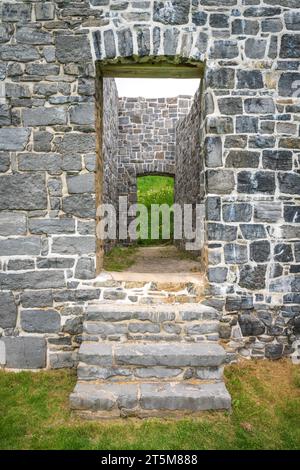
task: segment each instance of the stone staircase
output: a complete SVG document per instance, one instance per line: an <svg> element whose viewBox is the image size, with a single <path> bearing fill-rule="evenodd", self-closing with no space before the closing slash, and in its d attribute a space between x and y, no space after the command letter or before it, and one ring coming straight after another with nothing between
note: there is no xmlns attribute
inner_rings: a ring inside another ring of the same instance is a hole
<svg viewBox="0 0 300 470"><path fill-rule="evenodd" d="M230 409L231 399L223 381L223 366L226 360L225 350L218 342L219 314L215 309L201 304L147 305L109 304L99 303L88 307L84 324L83 341L79 351L78 382L70 398L71 408L84 417L92 419L134 416L138 417L179 415L199 412L205 410Z"/></svg>

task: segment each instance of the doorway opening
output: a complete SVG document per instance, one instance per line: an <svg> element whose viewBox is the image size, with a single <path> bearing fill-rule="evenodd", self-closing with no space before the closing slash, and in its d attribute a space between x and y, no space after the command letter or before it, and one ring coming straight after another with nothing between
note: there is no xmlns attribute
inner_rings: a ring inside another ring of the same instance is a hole
<svg viewBox="0 0 300 470"><path fill-rule="evenodd" d="M187 220L182 211L187 204L194 205L200 202L204 189L200 187L202 167L200 152L201 104L201 78L203 71L203 65L198 63L173 64L163 63L127 64L98 64L97 83L98 152L97 185L97 204L111 204L115 210L116 218L115 239L98 239L97 256L97 264L98 274L101 270L148 273L160 272L181 273L201 271L200 250L190 251L186 249L185 239L179 239L176 227ZM168 207L169 219L165 218L161 206ZM192 229L195 225L195 212L192 208ZM160 206L156 210L158 214L152 211L153 206ZM181 89L179 81L185 84ZM126 218L124 235L124 224L125 214ZM135 229L136 237L132 236Z"/></svg>

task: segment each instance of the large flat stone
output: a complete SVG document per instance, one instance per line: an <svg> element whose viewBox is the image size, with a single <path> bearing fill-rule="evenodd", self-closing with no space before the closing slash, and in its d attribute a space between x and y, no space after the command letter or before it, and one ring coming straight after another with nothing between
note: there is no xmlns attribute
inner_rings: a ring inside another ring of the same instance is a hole
<svg viewBox="0 0 300 470"><path fill-rule="evenodd" d="M44 368L46 365L46 342L44 338L38 337L32 337L28 336L24 337L3 337L0 339L0 343L4 343L5 357L5 364L7 368L20 369L33 369Z"/></svg>
<svg viewBox="0 0 300 470"><path fill-rule="evenodd" d="M38 333L55 333L59 332L60 328L60 315L56 310L50 309L48 310L25 310L21 311L21 326L23 330L27 332Z"/></svg>
<svg viewBox="0 0 300 470"><path fill-rule="evenodd" d="M16 326L17 312L17 308L14 297L12 292L3 292L3 290L0 294L0 328L13 328Z"/></svg>
<svg viewBox="0 0 300 470"><path fill-rule="evenodd" d="M15 212L2 212L0 215L0 236L21 235L26 234L27 230L27 219L25 213Z"/></svg>
<svg viewBox="0 0 300 470"><path fill-rule="evenodd" d="M22 174L12 174L8 175L4 175L0 177L0 210L32 210L47 209L47 193L45 177L39 174L28 175Z"/></svg>
<svg viewBox="0 0 300 470"><path fill-rule="evenodd" d="M70 397L70 405L72 409L79 410L91 410L95 411L100 410L110 411L114 408L123 409L121 408L130 409L135 408L138 403L138 388L136 384L100 384L78 383Z"/></svg>
<svg viewBox="0 0 300 470"><path fill-rule="evenodd" d="M141 384L141 396L140 401L142 409L151 410L186 410L195 411L223 409L230 409L231 405L231 398L224 384L225 383L205 384L196 385L187 383L180 383L173 382L169 383L159 383L161 384L149 383Z"/></svg>
<svg viewBox="0 0 300 470"><path fill-rule="evenodd" d="M125 320L130 320L134 319L139 320L149 320L155 323L166 321L170 321L175 319L174 306L147 306L147 307L131 305L109 305L101 304L103 305L90 306L87 310L87 320L92 321L109 321L113 322Z"/></svg>
<svg viewBox="0 0 300 470"><path fill-rule="evenodd" d="M24 149L28 142L30 133L30 130L26 128L19 128L4 128L0 129L0 150L17 151L25 150Z"/></svg>
<svg viewBox="0 0 300 470"><path fill-rule="evenodd" d="M112 366L113 357L112 354L112 345L104 343L100 343L84 342L81 346L79 352L79 360L84 363L89 364L103 366Z"/></svg>
<svg viewBox="0 0 300 470"><path fill-rule="evenodd" d="M207 343L164 343L152 344L148 343L140 344L133 344L127 343L120 345L116 345L114 349L114 355L116 363L122 365L161 366L179 367L182 366L219 366L225 361L225 351L220 345Z"/></svg>

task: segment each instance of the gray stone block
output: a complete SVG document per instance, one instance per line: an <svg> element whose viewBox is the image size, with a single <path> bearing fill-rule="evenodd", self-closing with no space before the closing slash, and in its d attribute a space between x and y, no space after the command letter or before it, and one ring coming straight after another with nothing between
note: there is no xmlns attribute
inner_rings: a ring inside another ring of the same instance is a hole
<svg viewBox="0 0 300 470"><path fill-rule="evenodd" d="M32 291L28 291L22 292L21 297L21 303L24 308L40 308L49 307L53 305L53 299L52 290Z"/></svg>
<svg viewBox="0 0 300 470"><path fill-rule="evenodd" d="M60 317L59 313L55 310L22 310L20 315L21 325L22 329L27 332L36 333L56 333L60 331Z"/></svg>
<svg viewBox="0 0 300 470"><path fill-rule="evenodd" d="M57 34L55 43L56 47L56 57L58 61L64 64L71 62L88 62L91 58L91 51L89 42L88 38L86 34L69 35L61 34Z"/></svg>
<svg viewBox="0 0 300 470"><path fill-rule="evenodd" d="M63 210L67 215L72 215L83 218L95 218L96 210L96 204L94 195L90 194L84 194L80 195L75 195L63 198Z"/></svg>
<svg viewBox="0 0 300 470"><path fill-rule="evenodd" d="M219 321L204 321L206 322L201 322L194 324L192 324L186 327L186 333L189 335L204 335L212 333L218 333L219 329Z"/></svg>
<svg viewBox="0 0 300 470"><path fill-rule="evenodd" d="M133 55L133 42L132 33L130 28L123 28L117 30L118 45L119 49L119 53L121 57L129 57Z"/></svg>
<svg viewBox="0 0 300 470"><path fill-rule="evenodd" d="M0 173L4 173L9 170L10 164L10 156L8 152L0 152Z"/></svg>
<svg viewBox="0 0 300 470"><path fill-rule="evenodd" d="M50 33L34 28L30 27L22 27L17 30L16 35L16 41L22 44L39 45L47 45L52 43L52 36Z"/></svg>
<svg viewBox="0 0 300 470"><path fill-rule="evenodd" d="M36 17L36 21L50 20L54 19L55 10L55 6L53 3L49 2L45 2L37 3L35 7Z"/></svg>
<svg viewBox="0 0 300 470"><path fill-rule="evenodd" d="M8 256L25 255L29 256L30 255L39 255L41 252L41 237L27 236L29 237L22 237L7 239L0 239L0 256Z"/></svg>
<svg viewBox="0 0 300 470"><path fill-rule="evenodd" d="M21 210L30 210L47 209L47 193L45 177L39 174L29 175L21 174L15 173L17 174L0 176L0 210L12 210L16 209Z"/></svg>
<svg viewBox="0 0 300 470"><path fill-rule="evenodd" d="M65 109L52 107L47 108L43 107L39 107L41 108L27 109L23 110L23 120L24 126L30 126L34 127L39 126L43 126L62 125L67 123L67 117Z"/></svg>
<svg viewBox="0 0 300 470"><path fill-rule="evenodd" d="M125 343L121 345L115 345L114 350L114 356L116 364L122 365L157 366L167 366L171 367L190 366L217 366L223 363L225 356L225 352L223 348L217 344L209 343L160 343L151 344L137 344Z"/></svg>
<svg viewBox="0 0 300 470"><path fill-rule="evenodd" d="M222 166L222 144L221 137L215 136L211 136L213 137L206 137L205 142L205 154L206 166L209 167L218 167Z"/></svg>
<svg viewBox="0 0 300 470"><path fill-rule="evenodd" d="M146 410L177 410L200 411L211 409L230 409L231 401L228 391L223 383L209 384L203 384L199 385L186 383L172 383L162 384L145 383L141 384L141 396L140 400L142 408Z"/></svg>
<svg viewBox="0 0 300 470"><path fill-rule="evenodd" d="M260 241L255 241L250 244L250 259L258 263L261 262L265 262L269 261L271 249L270 248L270 242L267 240L258 240Z"/></svg>
<svg viewBox="0 0 300 470"><path fill-rule="evenodd" d="M60 234L75 233L75 220L70 218L51 219L47 219L29 218L29 229L32 234Z"/></svg>
<svg viewBox="0 0 300 470"><path fill-rule="evenodd" d="M228 268L224 267L211 267L209 268L208 269L208 280L211 282L219 283L223 283L227 281Z"/></svg>
<svg viewBox="0 0 300 470"><path fill-rule="evenodd" d="M253 266L249 265L245 265L240 268L240 276L239 285L244 288L251 290L261 290L265 288L265 284L266 280L265 281L266 271L266 265L261 265Z"/></svg>
<svg viewBox="0 0 300 470"><path fill-rule="evenodd" d="M47 153L43 154L31 153L23 153L18 155L18 167L20 171L47 171L51 174L62 174L62 157L57 153Z"/></svg>
<svg viewBox="0 0 300 470"><path fill-rule="evenodd" d="M248 255L247 246L236 243L225 244L224 249L225 263L230 264L243 264L247 262L248 260Z"/></svg>
<svg viewBox="0 0 300 470"><path fill-rule="evenodd" d="M14 45L8 45L0 46L0 58L5 61L29 62L37 60L40 58L37 48L33 46L20 44Z"/></svg>
<svg viewBox="0 0 300 470"><path fill-rule="evenodd" d="M22 289L39 289L60 288L65 287L65 277L63 271L51 270L48 271L44 270L41 276L41 272L37 271L27 271L25 276L23 273L0 273L0 284L3 289L19 290Z"/></svg>
<svg viewBox="0 0 300 470"><path fill-rule="evenodd" d="M264 334L265 330L265 326L261 320L260 320L252 314L244 313L245 314L240 314L238 320L243 336L258 336Z"/></svg>
<svg viewBox="0 0 300 470"><path fill-rule="evenodd" d="M19 128L6 128L0 129L0 150L15 151L23 151L28 142L30 133L30 130L25 128Z"/></svg>
<svg viewBox="0 0 300 470"><path fill-rule="evenodd" d="M218 223L208 223L208 240L230 241L234 241L237 237L237 227Z"/></svg>
<svg viewBox="0 0 300 470"><path fill-rule="evenodd" d="M76 353L69 351L61 351L57 352L50 352L49 357L49 365L51 369L73 368L77 365L77 360Z"/></svg>
<svg viewBox="0 0 300 470"><path fill-rule="evenodd" d="M31 10L32 6L30 4L18 3L4 2L2 8L2 21L7 22L29 22L31 19Z"/></svg>
<svg viewBox="0 0 300 470"><path fill-rule="evenodd" d="M79 258L76 265L75 274L75 278L80 279L92 279L96 277L95 268L95 262L93 258Z"/></svg>
<svg viewBox="0 0 300 470"><path fill-rule="evenodd" d="M14 369L37 369L46 367L46 342L44 338L27 336L23 337L2 337L0 340L5 345L6 367Z"/></svg>
<svg viewBox="0 0 300 470"><path fill-rule="evenodd" d="M138 403L138 389L136 384L111 384L107 383L103 384L98 384L78 383L70 397L70 405L72 409L80 410L107 411L112 411L115 407L117 410L122 408L131 409L136 407Z"/></svg>
<svg viewBox="0 0 300 470"><path fill-rule="evenodd" d="M17 316L17 308L14 297L12 292L3 292L3 290L0 294L0 328L15 328L16 324Z"/></svg>
<svg viewBox="0 0 300 470"><path fill-rule="evenodd" d="M97 365L101 366L108 367L112 366L113 364L112 346L110 344L98 343L91 343L85 342L81 344L79 352L79 360L84 363L93 365Z"/></svg>
<svg viewBox="0 0 300 470"><path fill-rule="evenodd" d="M261 193L274 194L275 190L275 174L270 172L264 171L251 172L249 171L242 171L238 173L238 186L237 188L238 192L252 194L257 193Z"/></svg>
<svg viewBox="0 0 300 470"><path fill-rule="evenodd" d="M270 222L274 223L279 221L282 217L282 203L280 202L257 202L254 207L254 219L259 221Z"/></svg>
<svg viewBox="0 0 300 470"><path fill-rule="evenodd" d="M87 320L92 321L112 321L137 320L141 320L143 321L148 320L154 323L158 323L166 321L171 321L175 319L174 307L167 306L142 306L121 304L117 306L102 304L104 305L89 306L87 310ZM198 310L193 307L193 311Z"/></svg>
<svg viewBox="0 0 300 470"><path fill-rule="evenodd" d="M0 212L0 236L23 235L27 234L27 218L24 213L16 212Z"/></svg>
<svg viewBox="0 0 300 470"><path fill-rule="evenodd" d="M252 217L252 205L248 203L230 203L228 204L223 204L222 210L223 214L223 218L225 222L250 222L250 221Z"/></svg>
<svg viewBox="0 0 300 470"><path fill-rule="evenodd" d="M94 193L95 191L95 175L92 173L86 173L88 174L84 174L73 176L67 177L67 181L68 191L71 194L90 193Z"/></svg>
<svg viewBox="0 0 300 470"><path fill-rule="evenodd" d="M95 138L94 134L86 133L88 134L82 133L77 133L68 133L63 136L62 140L58 142L56 146L56 150L60 153L67 155L74 155L91 153L95 152L96 145Z"/></svg>
<svg viewBox="0 0 300 470"><path fill-rule="evenodd" d="M70 115L70 122L74 124L81 125L94 126L95 124L95 108L94 104L93 104L83 103L85 104L81 104L75 105L70 107L69 111Z"/></svg>
<svg viewBox="0 0 300 470"><path fill-rule="evenodd" d="M212 193L223 194L227 194L232 192L235 186L234 174L231 170L207 170L207 188L208 192Z"/></svg>
<svg viewBox="0 0 300 470"><path fill-rule="evenodd" d="M188 23L189 19L190 5L190 0L172 0L167 4L161 1L155 1L154 4L153 20L164 24L179 25Z"/></svg>
<svg viewBox="0 0 300 470"><path fill-rule="evenodd" d="M55 253L71 255L94 254L95 252L95 237L89 236L63 236L59 237L53 237L52 249L52 253Z"/></svg>

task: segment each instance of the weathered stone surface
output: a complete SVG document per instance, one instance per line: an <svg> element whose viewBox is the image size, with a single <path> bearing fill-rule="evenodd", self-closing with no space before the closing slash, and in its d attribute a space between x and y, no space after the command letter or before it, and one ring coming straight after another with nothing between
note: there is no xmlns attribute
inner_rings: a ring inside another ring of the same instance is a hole
<svg viewBox="0 0 300 470"><path fill-rule="evenodd" d="M0 152L0 173L4 173L9 170L10 164L10 157L8 152Z"/></svg>
<svg viewBox="0 0 300 470"><path fill-rule="evenodd" d="M164 343L153 344L132 344L128 343L121 345L116 345L114 351L116 364L140 365L143 366L167 366L171 367L188 366L217 366L223 363L225 357L225 353L223 348L217 344L209 343L210 344L194 343L178 343L175 348L173 343L168 344Z"/></svg>
<svg viewBox="0 0 300 470"><path fill-rule="evenodd" d="M287 171L292 169L292 162L293 154L291 151L281 150L264 150L263 153L262 164L263 162L263 168L274 170L282 170Z"/></svg>
<svg viewBox="0 0 300 470"><path fill-rule="evenodd" d="M3 127L0 131L0 150L16 151L20 151L24 149L28 142L30 133L30 130L25 128L10 128L4 129Z"/></svg>
<svg viewBox="0 0 300 470"><path fill-rule="evenodd" d="M75 277L79 279L91 279L95 278L95 264L94 259L90 258L80 258L77 262L75 272Z"/></svg>
<svg viewBox="0 0 300 470"><path fill-rule="evenodd" d="M29 229L32 234L58 234L75 233L75 220L70 218L50 219L45 219L31 218L29 221Z"/></svg>
<svg viewBox="0 0 300 470"><path fill-rule="evenodd" d="M26 27L22 27L17 30L16 36L16 40L22 44L43 45L47 45L52 43L52 37L50 33L33 28Z"/></svg>
<svg viewBox="0 0 300 470"><path fill-rule="evenodd" d="M95 254L95 237L89 236L61 236L59 237L53 237L52 252L53 253L66 254L70 255Z"/></svg>
<svg viewBox="0 0 300 470"><path fill-rule="evenodd" d="M217 167L222 166L222 143L221 138L217 136L212 136L214 137L207 137L205 141L206 150L205 154L206 166L209 167Z"/></svg>
<svg viewBox="0 0 300 470"><path fill-rule="evenodd" d="M223 283L227 281L228 268L226 267L210 267L208 270L208 279L210 282L219 283Z"/></svg>
<svg viewBox="0 0 300 470"><path fill-rule="evenodd" d="M0 210L32 210L45 209L47 206L47 197L45 180L44 176L36 174L33 175L17 174L0 176Z"/></svg>
<svg viewBox="0 0 300 470"><path fill-rule="evenodd" d="M297 93L297 83L299 83L300 77L300 73L294 72L286 72L281 75L278 84L278 90L279 96L288 97L295 96L293 95Z"/></svg>
<svg viewBox="0 0 300 470"><path fill-rule="evenodd" d="M231 150L228 154L227 158L226 159L226 167L239 168L257 168L259 165L259 159L260 155L259 152L252 151L246 150Z"/></svg>
<svg viewBox="0 0 300 470"><path fill-rule="evenodd" d="M61 271L50 270L48 271L44 270L43 273L36 271L28 271L25 276L21 273L0 273L0 282L3 289L19 290L22 289L39 289L60 288L65 287L65 280L64 273Z"/></svg>
<svg viewBox="0 0 300 470"><path fill-rule="evenodd" d="M298 195L300 194L300 176L299 174L290 172L291 173L279 173L278 175L279 187L280 192L285 193L291 194Z"/></svg>
<svg viewBox="0 0 300 470"><path fill-rule="evenodd" d="M242 332L243 336L256 336L264 334L265 330L265 327L262 321L261 321L256 317L252 314L245 313L239 315L238 322Z"/></svg>
<svg viewBox="0 0 300 470"><path fill-rule="evenodd" d="M79 353L79 360L84 363L102 366L112 366L112 347L110 344L98 343L83 343L80 348Z"/></svg>
<svg viewBox="0 0 300 470"><path fill-rule="evenodd" d="M138 391L136 384L116 384L108 383L100 384L78 383L70 397L70 405L72 409L78 410L82 409L86 410L101 411L111 411L114 409L120 409L124 408L129 410L136 407L138 403L138 399L137 395ZM115 416L119 416L119 413Z"/></svg>
<svg viewBox="0 0 300 470"><path fill-rule="evenodd" d="M119 51L120 56L124 57L128 57L132 56L133 52L133 42L132 33L130 28L125 28L121 29L118 29L117 32Z"/></svg>
<svg viewBox="0 0 300 470"><path fill-rule="evenodd" d="M283 344L277 343L272 343L270 344L266 344L265 350L265 354L267 358L275 360L280 358L282 357L283 349Z"/></svg>
<svg viewBox="0 0 300 470"><path fill-rule="evenodd" d="M243 236L246 239L253 239L266 238L266 230L263 224L240 224L240 228Z"/></svg>
<svg viewBox="0 0 300 470"><path fill-rule="evenodd" d="M81 154L94 153L96 146L95 141L95 137L93 134L77 133L69 133L65 134L63 138L57 145L57 151L67 155L77 154Z"/></svg>
<svg viewBox="0 0 300 470"><path fill-rule="evenodd" d="M32 6L30 4L18 3L4 2L2 8L2 20L5 22L29 22L31 18L31 10Z"/></svg>
<svg viewBox="0 0 300 470"><path fill-rule="evenodd" d="M224 204L222 208L224 222L248 222L251 220L252 214L252 208L251 204L247 203L232 203L228 204Z"/></svg>
<svg viewBox="0 0 300 470"><path fill-rule="evenodd" d="M247 262L248 258L247 247L246 245L242 245L235 243L225 244L224 250L225 262L229 264L243 264Z"/></svg>
<svg viewBox="0 0 300 470"><path fill-rule="evenodd" d="M96 192L95 191L95 175L92 173L88 174L84 174L75 176L71 176L67 178L67 182L68 190L69 194L92 193Z"/></svg>
<svg viewBox="0 0 300 470"><path fill-rule="evenodd" d="M49 364L52 369L72 368L76 366L77 362L77 358L76 353L75 353L71 351L62 351L58 352L51 352L49 355Z"/></svg>
<svg viewBox="0 0 300 470"><path fill-rule="evenodd" d="M147 410L189 410L198 411L210 409L229 409L231 401L224 384L220 383L210 384L195 385L183 383L176 383L158 384L146 383L141 385L141 407Z"/></svg>
<svg viewBox="0 0 300 470"><path fill-rule="evenodd" d="M60 34L56 36L55 46L56 44L56 57L58 61L64 64L71 62L83 62L87 61L91 59L91 52L89 42L87 36L84 34L72 35L68 35Z"/></svg>
<svg viewBox="0 0 300 470"><path fill-rule="evenodd" d="M49 2L45 2L37 3L35 7L35 12L37 21L50 20L54 19L55 10L55 6L53 3Z"/></svg>
<svg viewBox="0 0 300 470"><path fill-rule="evenodd" d="M238 192L251 194L256 193L266 193L273 194L275 191L275 174L268 172L260 171L254 172L242 171L238 173Z"/></svg>
<svg viewBox="0 0 300 470"><path fill-rule="evenodd" d="M41 251L41 241L40 237L33 237L30 236L26 237L22 237L6 239L0 239L0 256L5 256L26 255L39 255Z"/></svg>
<svg viewBox="0 0 300 470"><path fill-rule="evenodd" d="M165 2L157 1L154 2L154 7L153 20L165 24L178 25L188 23L189 18L190 4L190 0L172 0L166 4Z"/></svg>
<svg viewBox="0 0 300 470"><path fill-rule="evenodd" d="M83 331L83 317L81 316L77 316L77 317L70 319L67 320L62 328L63 332L67 333L71 335L77 335L82 333Z"/></svg>
<svg viewBox="0 0 300 470"><path fill-rule="evenodd" d="M238 70L237 73L237 78L238 80L237 87L242 89L246 88L253 89L258 89L263 88L263 82L262 75L261 71L253 70L254 71L242 70Z"/></svg>
<svg viewBox="0 0 300 470"><path fill-rule="evenodd" d="M266 266L264 265L250 266L252 265L245 265L240 268L240 276L239 285L250 290L260 290L265 288L265 282Z"/></svg>
<svg viewBox="0 0 300 470"><path fill-rule="evenodd" d="M40 154L34 153L25 153L19 154L18 159L18 166L19 170L24 171L47 171L52 174L60 174L62 171L62 158L60 154L56 153L50 153Z"/></svg>
<svg viewBox="0 0 300 470"><path fill-rule="evenodd" d="M87 104L83 103L85 104L80 104L72 106L71 106L69 111L70 113L70 122L75 124L80 125L94 126L95 122L95 108L93 104Z"/></svg>
<svg viewBox="0 0 300 470"><path fill-rule="evenodd" d="M71 215L77 216L83 218L94 218L96 213L96 204L94 196L95 195L84 194L80 195L74 195L67 197L63 198L63 210L66 214Z"/></svg>
<svg viewBox="0 0 300 470"><path fill-rule="evenodd" d="M13 328L16 326L17 314L17 308L14 297L12 292L4 292L2 291L0 295L0 328Z"/></svg>
<svg viewBox="0 0 300 470"><path fill-rule="evenodd" d="M256 241L251 243L250 246L250 259L256 262L265 262L269 260L270 258L270 242L266 240L259 240L261 241Z"/></svg>
<svg viewBox="0 0 300 470"><path fill-rule="evenodd" d="M279 202L276 203L272 202L257 202L254 207L254 216L255 220L267 222L278 222L282 216L282 204Z"/></svg>
<svg viewBox="0 0 300 470"><path fill-rule="evenodd" d="M66 111L62 108L54 108L56 107L46 108L42 108L30 109L25 109L23 112L23 122L25 126L48 126L66 124L67 120Z"/></svg>
<svg viewBox="0 0 300 470"><path fill-rule="evenodd" d="M280 56L280 57L285 58L299 58L300 56L300 34L284 34L281 39Z"/></svg>
<svg viewBox="0 0 300 470"><path fill-rule="evenodd" d="M0 215L0 236L21 235L25 235L27 231L27 219L25 213L15 212L2 212Z"/></svg>
<svg viewBox="0 0 300 470"><path fill-rule="evenodd" d="M39 59L39 54L37 50L34 46L17 44L18 45L8 45L0 46L0 59L7 61L30 62Z"/></svg>
<svg viewBox="0 0 300 470"><path fill-rule="evenodd" d="M231 193L235 186L235 181L233 172L229 170L207 170L207 186L208 192L213 193L226 194Z"/></svg>
<svg viewBox="0 0 300 470"><path fill-rule="evenodd" d="M208 240L232 241L236 239L237 228L233 226L221 224L219 223L209 223L208 226Z"/></svg>
<svg viewBox="0 0 300 470"><path fill-rule="evenodd" d="M23 337L19 336L20 337L1 337L0 342L3 342L5 346L5 355L6 359L5 364L7 368L18 369L37 369L46 367L46 342L44 338L27 336Z"/></svg>
<svg viewBox="0 0 300 470"><path fill-rule="evenodd" d="M59 313L55 310L22 310L20 318L21 318L21 325L24 331L34 333L57 333L60 329L60 317Z"/></svg>
<svg viewBox="0 0 300 470"><path fill-rule="evenodd" d="M48 307L52 306L53 302L53 298L52 291L50 290L45 290L41 291L26 291L21 294L21 303L24 308L41 308Z"/></svg>

